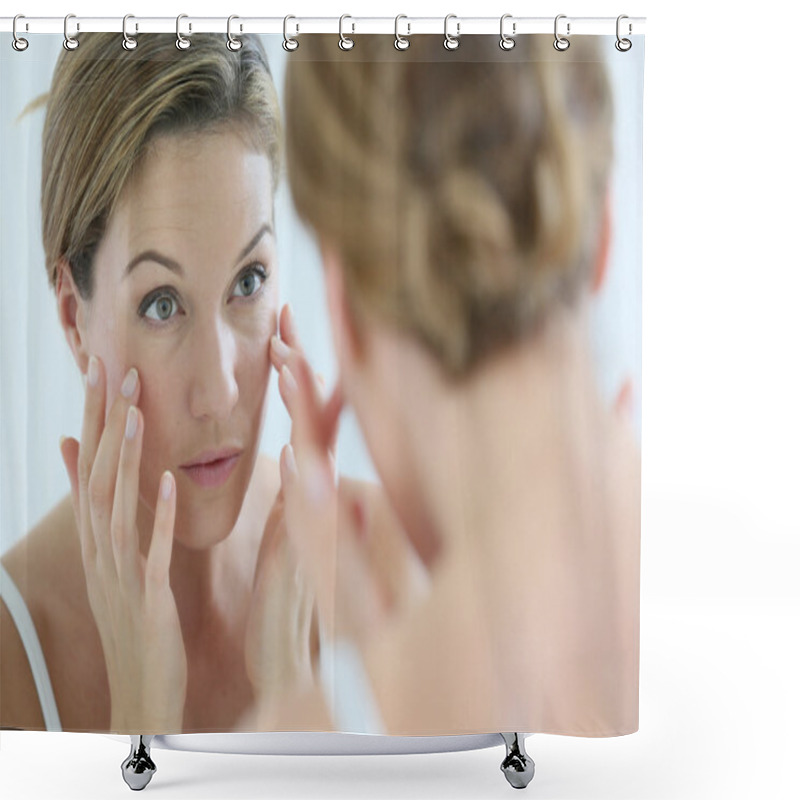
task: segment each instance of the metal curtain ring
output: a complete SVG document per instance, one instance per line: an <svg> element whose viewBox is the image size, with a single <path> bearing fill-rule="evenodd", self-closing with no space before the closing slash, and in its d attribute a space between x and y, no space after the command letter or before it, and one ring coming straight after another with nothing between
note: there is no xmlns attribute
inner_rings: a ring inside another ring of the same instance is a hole
<svg viewBox="0 0 800 800"><path fill-rule="evenodd" d="M176 42L176 47L181 50L185 50L189 47L191 43L189 39L182 35L180 28L181 19L188 18L188 14L179 14L176 20L176 33L177 37ZM188 27L191 34L191 22Z"/></svg>
<svg viewBox="0 0 800 800"><path fill-rule="evenodd" d="M560 19L568 17L564 14L560 14L555 17L554 30L555 37L554 44L554 48L559 51L564 51L569 48L570 44L569 40L566 38L561 36L558 31L558 23ZM570 35L570 23L567 21L567 35Z"/></svg>
<svg viewBox="0 0 800 800"><path fill-rule="evenodd" d="M289 36L287 31L288 21L291 19L296 19L296 16L288 15L284 18L283 33L284 38L283 47L286 51L291 52L297 49L299 45L298 39Z"/></svg>
<svg viewBox="0 0 800 800"><path fill-rule="evenodd" d="M397 50L402 51L406 50L410 45L410 38L402 37L399 33L399 23L400 19L408 19L407 15L401 14L396 17L395 22L395 40L394 45ZM411 35L410 23L407 23L408 31L407 36Z"/></svg>
<svg viewBox="0 0 800 800"><path fill-rule="evenodd" d="M352 19L351 15L345 14L340 17L339 30L340 39L339 44L340 49L345 50L353 49L354 43L353 39L344 36L343 31L343 23L345 19ZM353 23L352 29L353 33L355 30L355 26Z"/></svg>
<svg viewBox="0 0 800 800"><path fill-rule="evenodd" d="M458 38L460 34L460 23L457 18L457 15L453 14L449 14L445 17L444 24L444 39L443 44L445 48L452 51L458 48L460 43ZM449 20L454 18L457 20L456 25L456 35L454 36L448 32L448 24Z"/></svg>
<svg viewBox="0 0 800 800"><path fill-rule="evenodd" d="M135 37L130 36L127 32L127 23L128 19L133 19L134 15L130 14L124 15L122 26L122 34L123 36L122 47L126 50L130 51L136 48L138 43ZM135 23L135 28L138 32L138 23Z"/></svg>
<svg viewBox="0 0 800 800"><path fill-rule="evenodd" d="M24 15L18 14L13 18L12 33L13 34L12 47L19 52L23 51L28 48L29 43L27 39L18 36L17 31L17 21L20 19L25 19ZM27 22L26 24L26 31L27 29Z"/></svg>
<svg viewBox="0 0 800 800"><path fill-rule="evenodd" d="M228 40L226 46L230 51L235 52L241 49L242 45L242 41L231 34L231 25L232 21L240 18L234 14L228 17L227 30L227 34ZM242 29L240 25L240 33Z"/></svg>
<svg viewBox="0 0 800 800"><path fill-rule="evenodd" d="M79 43L77 39L70 36L68 32L68 23L70 18L76 18L76 14L67 14L64 19L64 40L63 45L66 50L71 51L76 49L79 45ZM76 30L79 30L79 23L76 23Z"/></svg>
<svg viewBox="0 0 800 800"><path fill-rule="evenodd" d="M617 40L615 44L616 49L621 52L625 52L631 49L632 43L629 39L620 37L620 23L622 19L629 19L627 15L621 15L617 18L616 29L616 36ZM629 32L628 30L629 36L632 32L632 27L630 23L628 24Z"/></svg>
<svg viewBox="0 0 800 800"><path fill-rule="evenodd" d="M505 14L501 17L500 24L500 40L499 45L502 49L507 51L512 49L515 45L515 41L512 37L516 34L516 23L512 21L512 36L508 36L504 31L504 23L507 18L512 18L512 14Z"/></svg>

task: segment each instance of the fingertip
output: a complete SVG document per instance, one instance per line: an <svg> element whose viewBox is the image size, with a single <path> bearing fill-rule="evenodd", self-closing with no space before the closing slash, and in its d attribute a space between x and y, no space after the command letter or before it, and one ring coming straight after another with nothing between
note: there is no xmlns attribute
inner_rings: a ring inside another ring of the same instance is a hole
<svg viewBox="0 0 800 800"><path fill-rule="evenodd" d="M175 488L175 481L171 471L167 470L162 475L160 485L160 497L162 501L169 502L173 496Z"/></svg>
<svg viewBox="0 0 800 800"><path fill-rule="evenodd" d="M282 482L287 483L295 478L297 474L297 468L292 446L290 444L286 444L281 452L280 465Z"/></svg>
<svg viewBox="0 0 800 800"><path fill-rule="evenodd" d="M281 336L284 338L291 334L290 315L291 317L290 304L286 301L281 310L279 324L281 332Z"/></svg>
<svg viewBox="0 0 800 800"><path fill-rule="evenodd" d="M72 458L71 458L73 447L73 443L77 448L78 442L71 437L61 435L59 442L59 448L61 456L68 473L70 472Z"/></svg>

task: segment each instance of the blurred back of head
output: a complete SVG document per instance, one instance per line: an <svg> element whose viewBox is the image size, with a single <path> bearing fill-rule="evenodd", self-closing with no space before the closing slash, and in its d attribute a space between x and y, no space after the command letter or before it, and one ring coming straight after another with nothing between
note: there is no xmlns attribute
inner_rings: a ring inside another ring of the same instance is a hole
<svg viewBox="0 0 800 800"><path fill-rule="evenodd" d="M556 303L570 304L590 276L596 254L612 156L612 100L602 55L593 37L577 37L566 52L555 52L552 36L522 35L511 52L499 49L497 36L464 36L457 51L446 51L439 36L412 36L410 49L398 53L387 36L357 36L352 51L340 51L337 36L304 36L297 51L290 56L286 84L287 160L289 180L299 214L341 254L346 294L357 328L370 316L413 336L431 352L446 374L454 378L468 374L485 356L534 332Z"/></svg>

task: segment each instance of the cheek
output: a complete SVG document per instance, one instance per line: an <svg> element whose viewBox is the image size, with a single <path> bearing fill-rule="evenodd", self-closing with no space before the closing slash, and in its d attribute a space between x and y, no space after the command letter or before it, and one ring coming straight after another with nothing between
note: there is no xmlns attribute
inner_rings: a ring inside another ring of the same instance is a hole
<svg viewBox="0 0 800 800"><path fill-rule="evenodd" d="M120 395L121 386L127 373L131 366L126 363L124 356L117 353L111 353L95 352L102 359L106 372L106 419L107 419L113 405Z"/></svg>
<svg viewBox="0 0 800 800"><path fill-rule="evenodd" d="M181 454L173 452L176 441L180 441L180 415L176 403L179 396L179 387L168 379L151 377L138 366L142 383L138 405L144 418L144 433L140 474L140 494L154 502L159 481L163 471L168 468L174 472L177 468L176 460Z"/></svg>

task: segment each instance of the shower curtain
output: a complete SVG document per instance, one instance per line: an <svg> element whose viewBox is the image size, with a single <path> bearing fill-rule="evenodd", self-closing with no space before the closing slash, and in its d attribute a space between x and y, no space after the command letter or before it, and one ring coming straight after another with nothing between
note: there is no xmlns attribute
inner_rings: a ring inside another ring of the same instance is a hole
<svg viewBox="0 0 800 800"><path fill-rule="evenodd" d="M644 37L621 50L614 35L575 37L561 50L550 35L521 36L506 50L496 36L410 37L405 49L390 36L302 35L296 49L280 35L246 35L239 50L222 34L194 34L175 47L175 35L142 33L128 50L118 34L82 33L70 50L61 35L38 35L23 52L0 36L0 593L0 727L126 733L311 730L418 736L517 731L612 737L638 730L641 398L642 116ZM130 367L136 367L132 396L124 395Z"/></svg>

